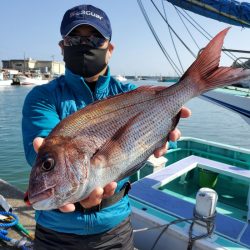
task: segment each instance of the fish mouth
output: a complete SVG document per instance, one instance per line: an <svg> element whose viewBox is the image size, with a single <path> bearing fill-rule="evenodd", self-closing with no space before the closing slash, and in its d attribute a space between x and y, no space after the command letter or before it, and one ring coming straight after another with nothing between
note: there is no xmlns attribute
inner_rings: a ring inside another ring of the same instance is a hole
<svg viewBox="0 0 250 250"><path fill-rule="evenodd" d="M52 196L54 195L54 187L52 187L48 189L32 195L33 194L28 193L28 199L29 203L33 206L35 203L48 199Z"/></svg>

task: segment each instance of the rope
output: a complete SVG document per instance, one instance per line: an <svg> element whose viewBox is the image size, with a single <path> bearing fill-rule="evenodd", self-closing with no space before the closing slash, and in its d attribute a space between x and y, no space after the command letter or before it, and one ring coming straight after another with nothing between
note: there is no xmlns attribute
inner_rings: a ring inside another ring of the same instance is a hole
<svg viewBox="0 0 250 250"><path fill-rule="evenodd" d="M8 228L13 226L17 224L18 223L18 219L16 215L12 214L13 213L2 211L4 212L0 212L0 214L4 216L8 216L9 219L10 217L10 221L8 222L0 223L0 228ZM11 241L11 238L10 238L6 236L8 232L8 231L4 229L0 229L0 239L7 241Z"/></svg>
<svg viewBox="0 0 250 250"><path fill-rule="evenodd" d="M179 54L177 51L174 41L172 33L170 27L168 26L170 36L175 52L176 55L182 70L182 73L184 73L184 69L180 59ZM168 21L165 8L163 1L165 0L162 0L162 6L163 8L166 21L168 22Z"/></svg>
<svg viewBox="0 0 250 250"><path fill-rule="evenodd" d="M162 13L156 5L154 1L152 0L151 1L151 2L168 27L170 36L178 61L180 65L181 69L180 70L176 64L175 64L173 60L167 52L160 40L153 27L152 23L151 23L144 7L141 0L137 0L138 4L145 19L157 43L173 69L178 76L182 75L184 71L183 68L181 61L174 42L173 35L172 36L173 33L191 55L195 58L197 57L197 56L178 35L172 27L168 21L166 14L165 7L162 0L162 5L165 16ZM201 34L208 40L211 40L212 36L198 23L184 10L180 11L177 7L173 5L182 23L185 27L191 38L197 47L199 48L199 47L196 41L189 30L187 26L182 18L183 17ZM222 50L231 60L235 61L238 58L232 53L230 52L233 50L227 50L223 45ZM238 59L241 64L245 63Z"/></svg>
<svg viewBox="0 0 250 250"><path fill-rule="evenodd" d="M145 19L155 39L159 46L166 58L169 62L171 66L174 70L179 77L182 73L174 62L169 55L162 44L154 29L152 25L141 1L142 0L137 0L138 4Z"/></svg>
<svg viewBox="0 0 250 250"><path fill-rule="evenodd" d="M0 240L2 240L8 242L9 242L10 245L17 247L23 250L27 250L31 249L29 248L32 244L27 241L26 237L24 237L19 240L13 239L7 236L8 232L6 229L14 226L18 225L18 217L14 214L10 212L2 211L0 211L0 215L1 215L7 218L1 221L5 221L1 223L0 224Z"/></svg>
<svg viewBox="0 0 250 250"><path fill-rule="evenodd" d="M212 35L207 32L198 22L196 22L194 18L185 11L187 10L182 9L182 12L175 6L173 5L176 10L176 11L179 16L182 15L194 28L208 40L211 40L212 36ZM228 52L221 50L233 61L237 59L237 56L236 56L232 53L230 51ZM225 49L224 45L222 48ZM182 13L183 12L185 13L185 15ZM186 14L187 16L187 17L185 16ZM199 30L198 28L199 26Z"/></svg>
<svg viewBox="0 0 250 250"><path fill-rule="evenodd" d="M166 225L165 226L161 232L158 236L154 243L154 244L151 249L152 250L154 250L158 242L162 236L164 232L166 232L170 226L178 223L188 221L194 219L192 218L190 219L178 219L173 221Z"/></svg>
<svg viewBox="0 0 250 250"><path fill-rule="evenodd" d="M178 35L174 30L170 24L165 20L163 15L162 14L159 9L153 1L154 0L151 0L151 1L155 8L163 19L167 24L172 31L179 40L187 50L188 51L189 51L191 55L195 58L196 58L196 56L194 52L190 49Z"/></svg>
<svg viewBox="0 0 250 250"><path fill-rule="evenodd" d="M175 5L174 7L182 23L186 29L191 38L198 49L199 51L200 49L200 48L198 44L193 36L189 30L187 26L183 20L181 16L179 11Z"/></svg>

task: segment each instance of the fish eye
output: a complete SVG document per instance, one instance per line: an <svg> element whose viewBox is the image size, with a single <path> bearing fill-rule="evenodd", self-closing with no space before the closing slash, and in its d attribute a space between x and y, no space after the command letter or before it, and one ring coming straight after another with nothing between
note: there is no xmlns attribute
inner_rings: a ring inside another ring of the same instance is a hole
<svg viewBox="0 0 250 250"><path fill-rule="evenodd" d="M42 164L42 170L47 171L45 172L52 170L54 168L55 164L55 162L53 158L49 157L45 159Z"/></svg>

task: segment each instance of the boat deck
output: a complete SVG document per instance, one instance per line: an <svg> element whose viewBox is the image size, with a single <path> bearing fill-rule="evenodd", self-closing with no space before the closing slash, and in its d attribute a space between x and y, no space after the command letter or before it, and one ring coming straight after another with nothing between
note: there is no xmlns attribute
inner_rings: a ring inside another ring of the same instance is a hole
<svg viewBox="0 0 250 250"><path fill-rule="evenodd" d="M160 187L191 170L197 167L201 167L206 169L215 171L221 173L244 180L250 183L250 170L248 170L206 159L201 157L193 156L189 156L155 173L144 178L133 184L133 187L130 193L130 197L136 200L143 201L148 204L152 204L153 207L157 207L166 212L181 218L191 218L193 211L193 204L163 192L159 191ZM241 238L242 242L250 246L250 240L247 236L250 225L247 226L247 223L219 213L218 212L216 222L216 232L236 240L236 239Z"/></svg>
<svg viewBox="0 0 250 250"><path fill-rule="evenodd" d="M26 205L23 201L24 193L8 183L0 179L0 194L5 198L12 208L13 209L13 213L18 216L19 220L19 222L23 225L25 229L29 230L32 233L34 233L35 229L34 210ZM11 229L8 229L8 237L20 240L24 235L13 228L9 228ZM9 249L13 250L14 249L19 249L21 248L10 247L12 246L7 246L4 242L0 240L0 249L8 250Z"/></svg>
<svg viewBox="0 0 250 250"><path fill-rule="evenodd" d="M217 204L217 211L214 243L225 247L225 249L250 249L250 240L249 236L250 230L250 170L249 166L250 160L250 151L246 149L190 138L182 138L178 143L178 148L169 150L166 156L168 159L166 167L143 178L134 183L129 194L134 212L134 216L136 223L140 222L140 216L147 219L147 224L143 224L144 227L167 224L177 218L192 218L196 198L190 199L191 194L190 185L199 187L199 179L198 170L203 169L220 175L219 180L215 189L220 192L219 185L229 180L230 185L233 186L245 183L242 189L238 188L238 192L242 192L244 210L241 206L241 210L229 204L224 203L220 196L228 194L228 192L218 193L220 204ZM184 236L186 226L179 225L176 232L181 228ZM230 199L237 200L235 193L231 193ZM181 184L185 193L182 193L178 188ZM137 243L141 245L140 234L137 238ZM235 209L242 214L236 216ZM166 239L173 238L171 233L171 237L166 234ZM195 182L188 183L190 177ZM173 184L175 180L179 185ZM203 247L196 249L208 249ZM193 171L193 174L187 175Z"/></svg>

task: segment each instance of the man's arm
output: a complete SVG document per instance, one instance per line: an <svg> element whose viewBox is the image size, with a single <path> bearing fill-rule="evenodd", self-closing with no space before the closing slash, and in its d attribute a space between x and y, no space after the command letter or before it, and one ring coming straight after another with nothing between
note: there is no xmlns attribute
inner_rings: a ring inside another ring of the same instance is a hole
<svg viewBox="0 0 250 250"><path fill-rule="evenodd" d="M34 88L27 96L24 103L22 113L22 129L23 143L26 159L30 166L33 165L36 157L36 153L33 147L33 140L37 137L46 137L51 131L60 121L60 119L56 109L55 102L50 90L43 86L39 86Z"/></svg>

